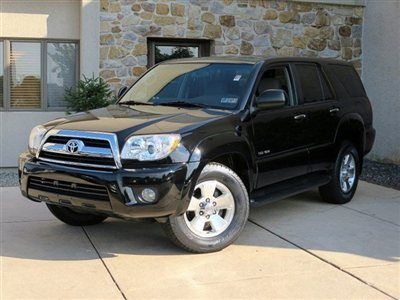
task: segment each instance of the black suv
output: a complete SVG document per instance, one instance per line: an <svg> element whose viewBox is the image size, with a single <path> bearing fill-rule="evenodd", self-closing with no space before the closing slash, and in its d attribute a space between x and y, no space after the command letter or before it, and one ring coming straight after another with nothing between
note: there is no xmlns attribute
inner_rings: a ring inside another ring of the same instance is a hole
<svg viewBox="0 0 400 300"><path fill-rule="evenodd" d="M207 58L167 61L152 68L131 87L120 91L120 99L117 104L55 120L33 128L29 140L29 151L21 155L19 164L21 188L23 195L34 201L44 202L56 217L67 224L82 226L100 223L109 216L127 219L150 219L158 221L175 244L189 251L201 253L220 250L236 240L246 223L250 206L257 206L318 187L322 198L332 203L342 204L351 200L355 192L362 167L362 159L371 149L376 134L373 128L371 106L359 77L352 65L339 61L318 59L239 57L211 57Z"/></svg>

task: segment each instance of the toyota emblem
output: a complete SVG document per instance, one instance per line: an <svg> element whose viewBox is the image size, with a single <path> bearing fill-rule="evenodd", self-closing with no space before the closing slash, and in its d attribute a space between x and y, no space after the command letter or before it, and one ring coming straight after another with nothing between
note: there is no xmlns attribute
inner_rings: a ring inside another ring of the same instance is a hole
<svg viewBox="0 0 400 300"><path fill-rule="evenodd" d="M77 140L73 139L67 142L65 146L65 150L70 153L78 153L83 150L84 144L81 140Z"/></svg>

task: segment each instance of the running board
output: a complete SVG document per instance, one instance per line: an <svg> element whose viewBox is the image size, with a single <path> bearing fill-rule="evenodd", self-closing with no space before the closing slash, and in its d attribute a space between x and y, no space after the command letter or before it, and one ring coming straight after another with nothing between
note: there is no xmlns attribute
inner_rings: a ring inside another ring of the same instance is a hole
<svg viewBox="0 0 400 300"><path fill-rule="evenodd" d="M330 182L331 176L324 174L319 173L315 174L306 175L279 183L274 184L264 188L254 191L251 196L250 203L251 207L258 207L295 195L326 184Z"/></svg>

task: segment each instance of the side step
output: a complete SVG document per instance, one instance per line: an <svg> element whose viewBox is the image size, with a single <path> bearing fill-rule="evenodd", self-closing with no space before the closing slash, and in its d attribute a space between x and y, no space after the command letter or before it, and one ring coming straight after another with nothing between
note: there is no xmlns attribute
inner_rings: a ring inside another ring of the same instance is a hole
<svg viewBox="0 0 400 300"><path fill-rule="evenodd" d="M295 195L326 184L331 180L331 176L324 173L315 173L306 175L292 179L279 183L274 184L264 188L254 191L251 196L250 203L251 207L258 207Z"/></svg>

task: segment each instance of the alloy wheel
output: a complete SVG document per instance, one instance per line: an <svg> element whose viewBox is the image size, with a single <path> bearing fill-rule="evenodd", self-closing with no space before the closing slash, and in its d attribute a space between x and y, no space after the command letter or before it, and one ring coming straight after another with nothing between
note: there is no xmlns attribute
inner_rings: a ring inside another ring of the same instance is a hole
<svg viewBox="0 0 400 300"><path fill-rule="evenodd" d="M356 176L356 165L354 156L350 152L343 157L340 169L339 180L340 178L340 185L342 192L347 193L351 190L354 184Z"/></svg>
<svg viewBox="0 0 400 300"><path fill-rule="evenodd" d="M228 228L232 221L235 209L235 203L233 195L227 186L216 180L210 180L199 183L196 186L188 208L184 216L185 223L193 233L201 237L214 237L220 234Z"/></svg>

